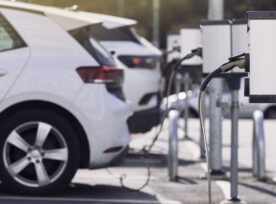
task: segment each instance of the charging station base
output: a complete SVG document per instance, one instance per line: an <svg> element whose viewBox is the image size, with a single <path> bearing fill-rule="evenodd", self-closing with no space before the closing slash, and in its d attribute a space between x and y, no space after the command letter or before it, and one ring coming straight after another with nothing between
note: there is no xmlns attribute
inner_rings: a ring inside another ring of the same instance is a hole
<svg viewBox="0 0 276 204"><path fill-rule="evenodd" d="M211 178L212 180L216 180L227 179L227 176L225 171L221 170L211 170Z"/></svg>
<svg viewBox="0 0 276 204"><path fill-rule="evenodd" d="M220 202L220 204L249 204L247 202L239 199L228 199L230 200L225 200Z"/></svg>

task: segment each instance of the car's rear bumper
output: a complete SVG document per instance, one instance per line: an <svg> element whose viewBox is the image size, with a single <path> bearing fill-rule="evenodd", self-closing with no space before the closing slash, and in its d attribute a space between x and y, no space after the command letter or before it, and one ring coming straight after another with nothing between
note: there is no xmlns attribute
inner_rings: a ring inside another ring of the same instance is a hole
<svg viewBox="0 0 276 204"><path fill-rule="evenodd" d="M148 131L152 129L151 128L161 123L161 113L159 105L156 107L148 110L135 112L128 120L128 124L130 133L143 133Z"/></svg>
<svg viewBox="0 0 276 204"><path fill-rule="evenodd" d="M71 109L74 110L74 114L82 125L87 137L90 155L89 156L89 168L93 169L107 166L114 160L129 143L131 138L130 137L126 121L132 113L132 106L131 104L120 99L107 91L104 85L93 85L87 86L86 84L82 89L72 105Z"/></svg>
<svg viewBox="0 0 276 204"><path fill-rule="evenodd" d="M129 150L129 146L127 145L115 158L111 161L110 165L113 166L119 166L124 164L124 160L126 156L127 155Z"/></svg>

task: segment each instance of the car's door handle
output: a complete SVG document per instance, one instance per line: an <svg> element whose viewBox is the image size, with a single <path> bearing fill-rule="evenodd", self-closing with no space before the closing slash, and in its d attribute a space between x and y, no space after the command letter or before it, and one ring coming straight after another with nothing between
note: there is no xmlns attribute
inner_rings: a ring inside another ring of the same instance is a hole
<svg viewBox="0 0 276 204"><path fill-rule="evenodd" d="M0 76L3 76L7 74L7 71L2 69L0 69Z"/></svg>

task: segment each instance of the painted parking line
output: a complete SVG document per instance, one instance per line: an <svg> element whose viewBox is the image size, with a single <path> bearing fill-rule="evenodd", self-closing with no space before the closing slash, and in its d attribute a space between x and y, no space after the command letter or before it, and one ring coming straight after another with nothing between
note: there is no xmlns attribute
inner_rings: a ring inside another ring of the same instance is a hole
<svg viewBox="0 0 276 204"><path fill-rule="evenodd" d="M128 203L147 204L160 204L160 202L156 200L145 200L127 199L103 199L97 198L99 199L89 198L58 198L40 197L21 197L15 196L17 197L9 196L0 196L0 201L6 200L13 201L43 201L66 202L75 202L77 203L82 202L86 202L105 203Z"/></svg>
<svg viewBox="0 0 276 204"><path fill-rule="evenodd" d="M225 199L230 198L230 191L231 187L230 182L222 180L217 180L216 183L217 185L222 191ZM199 158L199 154L200 150L198 145L196 143L192 142L188 142L187 145L189 149L190 149L192 153L195 158ZM207 163L205 162L201 162L200 165L203 170L207 173L208 169L207 168Z"/></svg>
<svg viewBox="0 0 276 204"><path fill-rule="evenodd" d="M229 181L219 180L217 181L216 182L216 183L220 188L222 191L224 195L225 199L227 199L231 198L230 192L231 188L230 182Z"/></svg>

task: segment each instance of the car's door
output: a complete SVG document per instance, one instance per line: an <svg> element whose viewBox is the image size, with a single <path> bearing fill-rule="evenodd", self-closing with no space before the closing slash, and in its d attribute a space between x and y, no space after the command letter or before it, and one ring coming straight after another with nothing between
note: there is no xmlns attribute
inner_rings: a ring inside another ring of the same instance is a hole
<svg viewBox="0 0 276 204"><path fill-rule="evenodd" d="M0 8L0 99L1 101L6 94L20 74L30 55L30 51L28 47L17 31L15 29L10 23L6 17L1 12Z"/></svg>

